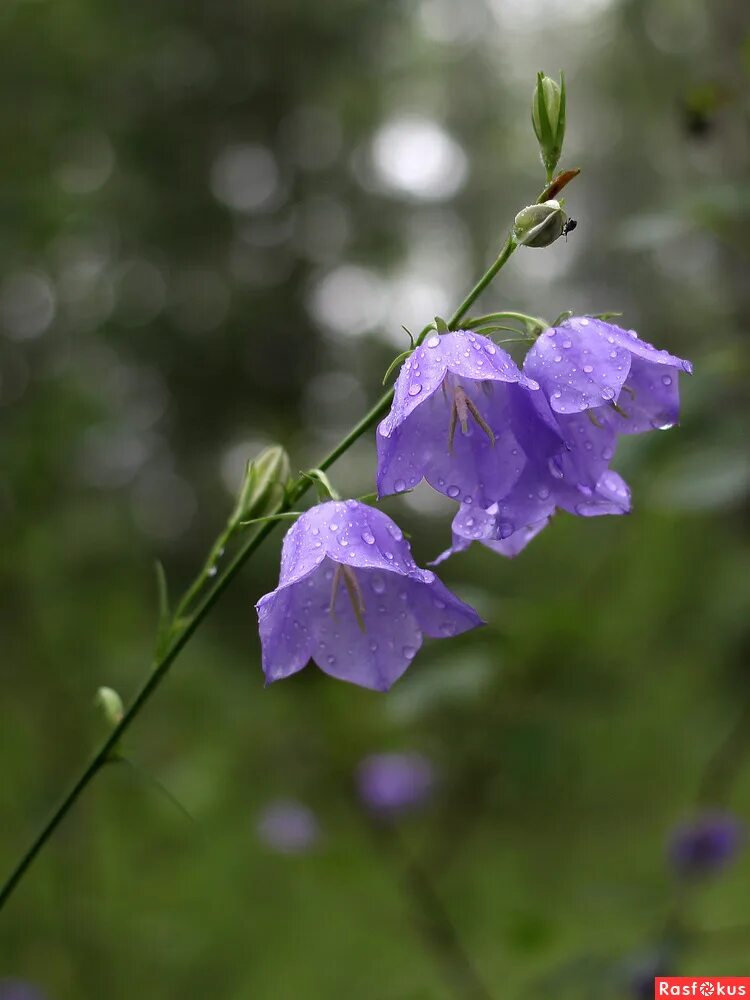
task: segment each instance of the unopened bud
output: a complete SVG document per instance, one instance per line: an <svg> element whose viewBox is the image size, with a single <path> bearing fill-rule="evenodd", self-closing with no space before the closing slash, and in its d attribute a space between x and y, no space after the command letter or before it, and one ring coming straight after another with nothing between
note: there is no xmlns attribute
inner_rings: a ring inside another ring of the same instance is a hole
<svg viewBox="0 0 750 1000"><path fill-rule="evenodd" d="M520 211L516 216L514 222L513 235L517 243L527 246L537 248L549 246L567 231L568 218L558 202L553 200L529 206Z"/></svg>
<svg viewBox="0 0 750 1000"><path fill-rule="evenodd" d="M118 693L110 687L102 686L97 690L95 698L95 704L101 711L106 721L111 728L115 728L122 721L124 710L122 701Z"/></svg>
<svg viewBox="0 0 750 1000"><path fill-rule="evenodd" d="M236 522L262 517L276 513L282 506L291 471L289 457L281 446L275 445L267 448L255 459L248 462L232 520Z"/></svg>
<svg viewBox="0 0 750 1000"><path fill-rule="evenodd" d="M541 157L549 179L553 174L561 155L565 135L566 115L566 96L564 75L561 73L561 85L540 71L533 95L532 108L532 123L540 148Z"/></svg>

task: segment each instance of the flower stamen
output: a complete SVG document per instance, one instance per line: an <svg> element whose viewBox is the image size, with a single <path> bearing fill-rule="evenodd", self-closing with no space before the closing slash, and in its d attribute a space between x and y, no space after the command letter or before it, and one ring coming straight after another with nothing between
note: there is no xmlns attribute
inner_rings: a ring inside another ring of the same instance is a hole
<svg viewBox="0 0 750 1000"><path fill-rule="evenodd" d="M365 607L362 592L353 567L338 564L333 577L331 597L329 611L334 618L336 617L336 601L340 584L343 580L358 626L363 633L366 631L364 620Z"/></svg>
<svg viewBox="0 0 750 1000"><path fill-rule="evenodd" d="M459 384L454 389L450 418L448 448L450 454L452 453L457 422L460 424L463 435L467 435L469 431L469 421L470 415L490 441L491 446L495 445L495 434L487 423L472 400Z"/></svg>

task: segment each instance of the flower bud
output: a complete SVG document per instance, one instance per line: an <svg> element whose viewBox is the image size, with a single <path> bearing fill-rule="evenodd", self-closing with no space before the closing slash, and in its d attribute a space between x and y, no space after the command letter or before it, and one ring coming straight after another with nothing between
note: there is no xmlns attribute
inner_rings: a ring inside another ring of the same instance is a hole
<svg viewBox="0 0 750 1000"><path fill-rule="evenodd" d="M275 445L267 448L255 459L248 462L243 482L232 518L233 522L261 517L276 513L282 505L286 486L290 477L290 461L286 452L281 446Z"/></svg>
<svg viewBox="0 0 750 1000"><path fill-rule="evenodd" d="M566 230L567 216L557 201L551 200L543 203L528 206L517 214L514 221L513 235L518 244L538 248L548 246L562 236Z"/></svg>
<svg viewBox="0 0 750 1000"><path fill-rule="evenodd" d="M566 96L564 76L562 73L560 86L551 78L539 72L532 102L532 123L540 148L541 158L550 180L561 155L565 133L566 115Z"/></svg>
<svg viewBox="0 0 750 1000"><path fill-rule="evenodd" d="M109 726L114 729L122 721L124 710L122 701L118 693L110 687L102 686L96 691L95 702L96 706L101 709L104 718Z"/></svg>

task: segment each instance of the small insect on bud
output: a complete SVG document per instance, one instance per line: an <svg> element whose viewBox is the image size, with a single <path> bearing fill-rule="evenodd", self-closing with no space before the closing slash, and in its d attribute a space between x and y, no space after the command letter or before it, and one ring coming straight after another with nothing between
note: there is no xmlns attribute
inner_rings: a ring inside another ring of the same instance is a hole
<svg viewBox="0 0 750 1000"><path fill-rule="evenodd" d="M97 690L95 698L95 704L101 711L107 724L113 729L122 721L124 710L122 701L118 693L110 687L102 686Z"/></svg>
<svg viewBox="0 0 750 1000"><path fill-rule="evenodd" d="M280 509L291 472L289 457L281 446L275 445L267 448L255 459L248 462L232 520L236 522L272 515Z"/></svg>
<svg viewBox="0 0 750 1000"><path fill-rule="evenodd" d="M514 222L513 235L518 244L536 248L548 246L574 228L576 224L570 225L570 221L558 202L553 200L542 203L528 206L520 211L516 216Z"/></svg>
<svg viewBox="0 0 750 1000"><path fill-rule="evenodd" d="M552 177L561 155L565 133L566 119L566 95L564 75L561 74L561 84L539 71L532 101L532 123L540 148L541 158L547 172L548 180Z"/></svg>

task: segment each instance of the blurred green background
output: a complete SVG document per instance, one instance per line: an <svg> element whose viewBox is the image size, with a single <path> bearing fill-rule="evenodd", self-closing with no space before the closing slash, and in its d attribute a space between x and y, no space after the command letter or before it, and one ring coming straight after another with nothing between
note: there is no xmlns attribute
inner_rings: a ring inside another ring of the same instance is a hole
<svg viewBox="0 0 750 1000"><path fill-rule="evenodd" d="M383 696L330 680L314 668L264 690L253 603L276 583L280 532L241 573L130 732L126 751L195 817L191 823L147 778L123 764L101 773L0 914L0 975L32 983L48 1000L145 998L449 1000L457 995L401 872L416 858L492 997L637 997L630 975L650 959L675 906L690 933L666 972L750 975L750 855L722 877L679 895L664 855L670 829L692 813L707 764L726 746L727 780L714 790L738 816L750 816L750 781L741 722L749 702L748 222L750 23L740 0L172 0L3 0L0 17L3 157L0 163L0 484L2 677L0 874L4 875L104 733L92 700L101 683L131 696L148 671L157 614L153 559L163 559L173 595L187 584L230 509L245 461L271 440L286 444L296 469L313 465L378 395L381 375L412 329L453 309L496 252L513 214L535 197L544 180L528 115L536 70L567 71L569 125L563 164L584 170L566 194L577 231L547 250L520 250L481 304L545 315L620 310L643 337L695 361L679 429L625 441L614 463L634 487L633 516L586 521L562 515L513 563L477 546L446 564L442 577L489 620L486 630L427 646L392 692ZM362 755L391 748L428 754L441 775L432 803L399 826L397 853L380 852L356 799L352 774ZM316 813L321 838L307 854L277 855L257 838L258 815L276 798L298 799ZM447 545L451 504L423 489L384 506L411 534L420 564ZM373 489L374 439L369 434L331 473L340 490L358 495Z"/></svg>

